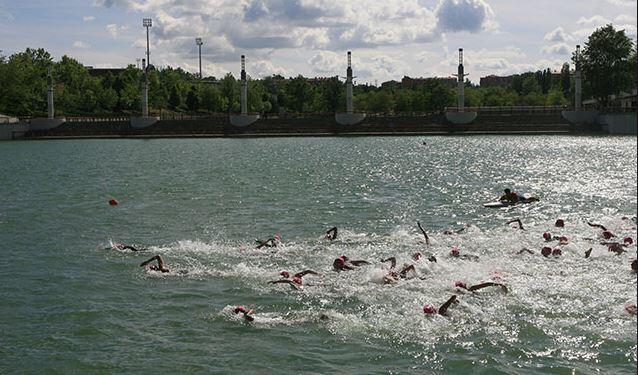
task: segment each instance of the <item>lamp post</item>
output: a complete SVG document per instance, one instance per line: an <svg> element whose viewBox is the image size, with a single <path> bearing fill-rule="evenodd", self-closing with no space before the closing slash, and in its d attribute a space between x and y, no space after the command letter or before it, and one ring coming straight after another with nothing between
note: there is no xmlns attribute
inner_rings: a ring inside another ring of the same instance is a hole
<svg viewBox="0 0 638 375"><path fill-rule="evenodd" d="M146 67L150 66L150 56L149 37L149 28L152 27L152 19L148 18L144 18L143 21L143 25L146 29L147 47L147 56L146 63L147 63Z"/></svg>
<svg viewBox="0 0 638 375"><path fill-rule="evenodd" d="M201 36L195 39L195 40L199 50L199 78L202 79L202 71L201 54L201 50L203 43Z"/></svg>

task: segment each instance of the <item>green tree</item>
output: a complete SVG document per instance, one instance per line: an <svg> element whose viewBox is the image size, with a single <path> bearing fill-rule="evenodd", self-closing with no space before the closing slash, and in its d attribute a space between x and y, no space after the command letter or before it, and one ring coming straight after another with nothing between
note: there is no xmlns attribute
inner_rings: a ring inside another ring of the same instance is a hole
<svg viewBox="0 0 638 375"><path fill-rule="evenodd" d="M632 80L634 67L631 62L630 57L635 50L632 40L626 35L624 30L616 30L609 24L594 31L589 37L583 49L581 63L583 75L583 87L603 108L609 106L610 96L635 86L635 80Z"/></svg>

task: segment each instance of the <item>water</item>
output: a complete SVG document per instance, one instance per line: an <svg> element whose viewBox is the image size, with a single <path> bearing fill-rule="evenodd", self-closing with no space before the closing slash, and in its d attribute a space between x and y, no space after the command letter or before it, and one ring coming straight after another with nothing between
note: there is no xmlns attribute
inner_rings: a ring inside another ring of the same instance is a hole
<svg viewBox="0 0 638 375"><path fill-rule="evenodd" d="M0 284L0 373L80 372L313 373L594 373L636 373L636 318L624 312L624 304L636 300L636 276L629 270L637 247L618 257L599 244L600 231L585 225L588 220L602 223L618 235L636 237L636 137L511 136L459 137L424 137L44 141L0 143ZM496 289L458 295L460 303L450 308L450 317L427 317L420 311L425 303L440 305L455 292L453 282L461 279L472 285L497 275L510 287L507 295ZM379 282L384 273L378 260L395 255L401 267L416 250L435 253L439 262L416 262L418 277L387 286ZM505 209L485 209L480 204L497 197L504 187L539 195L542 202ZM560 259L541 258L542 233L547 230L570 237ZM293 272L312 268L323 275L305 277L303 290L267 283L283 269ZM331 271L332 260L341 255L372 261L374 265L340 275ZM142 270L138 263L160 253L174 272L163 274ZM254 250L254 240L281 233L284 245L276 249ZM257 310L255 323L246 324L231 310L240 303ZM113 242L133 243L149 249L139 253L103 249ZM476 262L447 257L453 245L481 258ZM339 238L333 242L322 241L323 232L334 225L339 226ZM433 244L427 248L415 224L418 219L429 232ZM472 225L459 235L442 235L442 229L462 227L466 222ZM519 216L527 230L521 231L503 223ZM552 226L557 217L567 220L564 230ZM515 255L524 246L537 252L533 255ZM112 196L121 202L114 208L106 203ZM591 259L584 259L583 252L593 246Z"/></svg>

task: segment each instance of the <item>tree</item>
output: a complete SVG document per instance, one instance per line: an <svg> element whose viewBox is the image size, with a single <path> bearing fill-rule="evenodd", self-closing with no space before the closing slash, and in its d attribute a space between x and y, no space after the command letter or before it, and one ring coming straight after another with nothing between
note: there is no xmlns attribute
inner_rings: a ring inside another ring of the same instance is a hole
<svg viewBox="0 0 638 375"><path fill-rule="evenodd" d="M571 79L570 67L569 63L564 63L561 69L560 82L561 89L564 97L569 97L570 95Z"/></svg>
<svg viewBox="0 0 638 375"><path fill-rule="evenodd" d="M635 85L635 81L632 80L634 67L631 63L630 57L635 50L632 40L626 35L624 30L616 30L609 24L595 30L589 37L582 51L581 63L583 76L583 85L590 95L596 99L601 107L606 108L609 104L611 95L616 94Z"/></svg>
<svg viewBox="0 0 638 375"><path fill-rule="evenodd" d="M186 102L186 104L187 108L191 111L197 111L199 108L199 100L197 91L195 87L196 86L192 86L187 95Z"/></svg>

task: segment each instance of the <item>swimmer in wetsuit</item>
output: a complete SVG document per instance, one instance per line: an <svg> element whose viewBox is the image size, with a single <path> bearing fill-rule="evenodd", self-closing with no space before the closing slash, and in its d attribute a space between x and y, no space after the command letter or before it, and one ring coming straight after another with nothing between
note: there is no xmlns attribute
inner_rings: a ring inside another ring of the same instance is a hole
<svg viewBox="0 0 638 375"><path fill-rule="evenodd" d="M494 286L497 286L501 288L503 292L507 293L509 291L508 290L507 286L501 283L495 282L487 282L474 285L468 287L465 283L460 281L456 281L455 283L455 287L469 291L474 292L481 289Z"/></svg>
<svg viewBox="0 0 638 375"><path fill-rule="evenodd" d="M254 310L250 309L250 310L247 309L243 306L238 306L234 308L234 312L235 314L242 313L245 320L245 321L250 322L254 321L254 316L253 318Z"/></svg>
<svg viewBox="0 0 638 375"><path fill-rule="evenodd" d="M512 223L517 223L519 227L519 229L524 230L524 228L521 220L518 218L516 219L511 220L507 222L506 221L506 225L508 225Z"/></svg>
<svg viewBox="0 0 638 375"><path fill-rule="evenodd" d="M145 267L145 265L148 270L155 271L160 271L163 273L167 273L171 271L167 268L165 263L163 259L160 255L156 255L151 258L145 261L140 264L140 267ZM149 266L146 265L156 260L157 260L157 266L153 265Z"/></svg>
<svg viewBox="0 0 638 375"><path fill-rule="evenodd" d="M266 247L276 247L281 243L281 239L279 235L277 233L276 235L264 241L257 240L255 241L259 243L258 244L255 249L260 249Z"/></svg>
<svg viewBox="0 0 638 375"><path fill-rule="evenodd" d="M457 302L457 296L453 295L442 305L438 309L435 307L431 305L427 304L423 306L423 310L424 314L429 315L439 314L443 316L447 316L447 311L451 304Z"/></svg>
<svg viewBox="0 0 638 375"><path fill-rule="evenodd" d="M357 267L363 265L369 265L370 263L366 261L362 260L351 260L346 256L342 256L335 259L333 263L333 269L338 272L343 271L349 270L353 270Z"/></svg>
<svg viewBox="0 0 638 375"><path fill-rule="evenodd" d="M460 253L460 249L457 247L453 247L450 252L449 254L451 257L463 259L467 260L478 261L479 259L480 258L476 255L470 254L462 254Z"/></svg>
<svg viewBox="0 0 638 375"><path fill-rule="evenodd" d="M324 239L330 240L331 241L336 239L337 237L338 231L336 226L327 231L324 237Z"/></svg>
<svg viewBox="0 0 638 375"><path fill-rule="evenodd" d="M308 274L315 275L320 275L316 272L311 270L304 270L304 271L294 274L292 279L290 279L290 275L287 271L283 271L279 274L282 276L282 279L274 281L269 281L268 284L274 284L285 283L290 285L291 287L296 288L302 286L302 277Z"/></svg>
<svg viewBox="0 0 638 375"><path fill-rule="evenodd" d="M398 281L401 279L407 279L407 273L411 271L416 272L414 265L405 265L401 271L397 272L395 271L396 263L396 257L391 257L380 261L383 263L387 262L391 262L389 273L383 279L385 284L393 283Z"/></svg>
<svg viewBox="0 0 638 375"><path fill-rule="evenodd" d="M133 246L129 245L125 245L121 243L115 243L110 247L104 248L107 250L111 249L118 250L130 250L134 252L140 251L141 249L136 248Z"/></svg>
<svg viewBox="0 0 638 375"><path fill-rule="evenodd" d="M503 190L505 194L502 196L501 196L499 200L504 201L508 201L512 203L515 203L519 201L519 195L516 193L511 191L511 190L507 188Z"/></svg>
<svg viewBox="0 0 638 375"><path fill-rule="evenodd" d="M417 221L418 228L419 228L424 236L426 244L426 245L430 245L430 241L428 236L426 232L422 227L419 221Z"/></svg>

